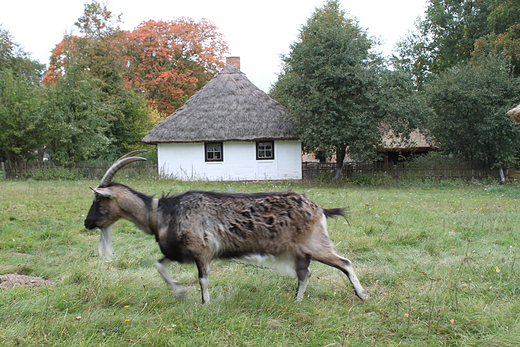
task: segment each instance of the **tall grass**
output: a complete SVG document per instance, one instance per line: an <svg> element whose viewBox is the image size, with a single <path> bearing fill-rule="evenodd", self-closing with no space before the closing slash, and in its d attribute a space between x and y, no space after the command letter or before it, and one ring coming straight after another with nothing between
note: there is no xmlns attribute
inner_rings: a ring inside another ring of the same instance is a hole
<svg viewBox="0 0 520 347"><path fill-rule="evenodd" d="M107 263L97 255L98 231L85 231L82 224L92 199L88 187L98 183L89 181L29 182L2 182L0 198L0 274L16 273L42 277L54 283L38 288L0 286L0 345L40 346L433 346L520 346L520 233L520 188L513 185L501 186L446 182L442 184L425 183L392 187L364 187L344 185L279 183L229 183L122 180L137 190L152 194L164 192L178 193L190 189L223 191L230 186L237 192L271 191L291 189L304 193L325 207L349 206L349 219L329 219L329 231L339 253L351 259L362 283L372 296L365 303L356 298L346 277L337 270L318 263L311 263L312 274L304 301L293 303L296 281L267 269L246 266L226 261L214 261L210 278L211 304L201 306L195 266L174 264L168 268L176 279L189 287L185 300L176 300L152 266L161 255L153 238L126 221L115 224L113 240L116 254L113 262Z"/></svg>

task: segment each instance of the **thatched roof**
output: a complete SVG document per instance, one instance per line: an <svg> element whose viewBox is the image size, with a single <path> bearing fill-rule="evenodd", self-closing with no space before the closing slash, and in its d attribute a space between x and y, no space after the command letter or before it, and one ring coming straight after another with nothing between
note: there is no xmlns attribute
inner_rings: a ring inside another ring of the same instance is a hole
<svg viewBox="0 0 520 347"><path fill-rule="evenodd" d="M386 125L381 125L380 130L382 133L382 149L389 151L398 151L414 149L415 150L437 150L438 148L437 144L431 139L427 138L423 131L420 129L416 129L409 134L409 138L405 138L400 135L396 135L393 130Z"/></svg>
<svg viewBox="0 0 520 347"><path fill-rule="evenodd" d="M184 105L162 121L145 136L142 141L149 144L183 142L226 141L252 141L266 139L296 139L282 116L287 113L287 109L251 83L242 72L229 64L223 69L200 90L187 101Z"/></svg>
<svg viewBox="0 0 520 347"><path fill-rule="evenodd" d="M519 105L514 108L510 110L507 112L512 118L516 123L520 123L520 105Z"/></svg>

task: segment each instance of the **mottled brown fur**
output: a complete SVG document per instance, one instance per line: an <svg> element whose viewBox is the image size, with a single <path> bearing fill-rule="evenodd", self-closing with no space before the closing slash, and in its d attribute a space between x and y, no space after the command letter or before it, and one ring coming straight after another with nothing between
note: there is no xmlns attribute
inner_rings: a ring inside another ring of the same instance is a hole
<svg viewBox="0 0 520 347"><path fill-rule="evenodd" d="M159 228L158 240L167 256L172 252L168 250L177 248L169 239L179 240L192 239L188 244L183 243L183 247L188 247L191 253L202 247L214 257L233 257L248 254L259 254L266 253L274 255L286 252L293 253L301 253L301 249L295 245L303 246L307 242L314 243L327 235L321 226L322 208L304 196L293 192L261 194L223 194L203 192L188 192L179 196L159 201L159 220L166 220L175 211L176 218L170 219L170 223ZM175 258L175 254L171 254L170 258ZM176 238L170 237L173 232Z"/></svg>

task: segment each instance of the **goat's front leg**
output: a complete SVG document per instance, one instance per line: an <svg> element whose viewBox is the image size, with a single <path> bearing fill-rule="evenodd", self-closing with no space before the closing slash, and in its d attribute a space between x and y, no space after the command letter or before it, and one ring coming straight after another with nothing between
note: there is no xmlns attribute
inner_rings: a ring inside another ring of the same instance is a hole
<svg viewBox="0 0 520 347"><path fill-rule="evenodd" d="M160 260L156 263L156 267L158 271L161 275L167 284L178 298L183 298L186 292L186 289L178 282L171 278L171 277L167 272L165 266L167 264L171 261L165 257Z"/></svg>
<svg viewBox="0 0 520 347"><path fill-rule="evenodd" d="M210 299L209 290L208 286L209 282L210 263L209 261L198 259L200 260L196 260L196 264L198 269L199 281L202 293L202 303L205 304L209 303Z"/></svg>

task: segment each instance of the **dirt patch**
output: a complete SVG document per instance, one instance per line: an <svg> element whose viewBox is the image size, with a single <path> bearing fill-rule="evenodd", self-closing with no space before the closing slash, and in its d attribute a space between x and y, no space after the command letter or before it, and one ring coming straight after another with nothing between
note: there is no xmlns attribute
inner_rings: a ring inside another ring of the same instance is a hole
<svg viewBox="0 0 520 347"><path fill-rule="evenodd" d="M54 285L56 283L43 279L44 278L23 275L15 274L7 274L3 275L0 275L0 288L4 287L21 286L37 287Z"/></svg>

